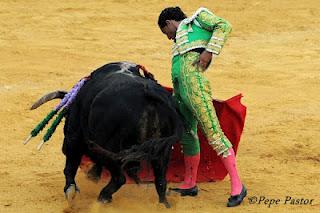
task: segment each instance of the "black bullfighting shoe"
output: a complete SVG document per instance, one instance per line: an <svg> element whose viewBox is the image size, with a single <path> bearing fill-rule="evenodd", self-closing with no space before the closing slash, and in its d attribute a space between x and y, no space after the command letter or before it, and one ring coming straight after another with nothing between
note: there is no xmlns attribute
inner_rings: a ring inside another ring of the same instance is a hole
<svg viewBox="0 0 320 213"><path fill-rule="evenodd" d="M179 193L180 193L181 196L197 196L198 192L198 187L196 186L193 187L188 189L173 188L169 188L169 190Z"/></svg>
<svg viewBox="0 0 320 213"><path fill-rule="evenodd" d="M227 207L234 207L240 205L243 200L246 196L247 194L247 190L245 186L243 184L242 186L242 190L240 194L232 196L230 196L228 200Z"/></svg>

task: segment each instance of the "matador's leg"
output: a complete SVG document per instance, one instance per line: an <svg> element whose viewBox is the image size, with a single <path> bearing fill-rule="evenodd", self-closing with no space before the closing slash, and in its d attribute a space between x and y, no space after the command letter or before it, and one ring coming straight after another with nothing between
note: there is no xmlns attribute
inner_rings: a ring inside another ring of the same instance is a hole
<svg viewBox="0 0 320 213"><path fill-rule="evenodd" d="M197 67L193 66L192 63L199 57L199 53L194 52L190 52L183 55L181 61L181 79L182 77L181 87L184 87L180 91L183 102L187 104L192 111L194 115L197 119L200 125L210 144L217 153L219 155L227 156L232 145L228 139L224 134L221 128L214 108L212 104L212 98L210 85L208 81L202 73L198 71Z"/></svg>
<svg viewBox="0 0 320 213"><path fill-rule="evenodd" d="M199 57L199 53L191 52L182 56L181 65L182 88L181 95L183 102L189 106L197 119L210 144L220 157L230 176L231 188L231 196L229 199L228 206L232 206L239 205L246 195L246 189L242 184L237 171L234 150L232 149L232 145L221 129L215 110L212 104L212 98L210 84L203 74L194 66L191 64Z"/></svg>

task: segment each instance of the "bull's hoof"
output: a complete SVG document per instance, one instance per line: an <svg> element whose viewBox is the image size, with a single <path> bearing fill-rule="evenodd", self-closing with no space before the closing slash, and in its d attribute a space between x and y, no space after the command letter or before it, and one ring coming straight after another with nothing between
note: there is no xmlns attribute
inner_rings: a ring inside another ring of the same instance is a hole
<svg viewBox="0 0 320 213"><path fill-rule="evenodd" d="M70 184L70 185L65 191L65 196L70 206L71 204L72 206L72 202L75 198L76 197L76 193L80 191L79 190L75 184Z"/></svg>
<svg viewBox="0 0 320 213"><path fill-rule="evenodd" d="M100 195L99 194L98 201L99 202L105 204L111 203L112 201L112 197L107 197Z"/></svg>
<svg viewBox="0 0 320 213"><path fill-rule="evenodd" d="M171 206L167 200L163 200L165 201L159 201L159 203L164 204L165 207L167 208L171 208Z"/></svg>

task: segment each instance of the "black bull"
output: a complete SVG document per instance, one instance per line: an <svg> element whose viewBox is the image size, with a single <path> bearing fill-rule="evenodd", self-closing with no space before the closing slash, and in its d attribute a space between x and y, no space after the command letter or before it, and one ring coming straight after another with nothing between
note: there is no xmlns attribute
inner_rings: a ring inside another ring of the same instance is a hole
<svg viewBox="0 0 320 213"><path fill-rule="evenodd" d="M131 63L121 62L108 64L91 73L90 79L83 85L74 101L70 106L66 115L64 134L63 152L66 156L66 163L64 171L66 182L64 190L68 199L72 200L76 193L75 176L83 155L89 156L93 161L109 170L111 175L110 181L100 192L98 200L104 203L112 201L112 195L126 182L125 171L131 177L135 178L141 160L146 160L151 163L154 172L156 189L159 196L159 202L169 207L165 192L167 187L166 172L172 145L180 139L184 129L179 115L175 108L171 94L153 80L141 76L136 65Z"/></svg>

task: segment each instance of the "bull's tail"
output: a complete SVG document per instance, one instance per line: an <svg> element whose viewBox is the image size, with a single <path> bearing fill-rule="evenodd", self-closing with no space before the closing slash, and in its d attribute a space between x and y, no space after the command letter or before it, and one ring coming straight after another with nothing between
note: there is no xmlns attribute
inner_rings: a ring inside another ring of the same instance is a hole
<svg viewBox="0 0 320 213"><path fill-rule="evenodd" d="M60 99L64 98L64 96L68 93L65 91L58 90L47 94L43 96L34 103L30 109L33 110L37 108L45 103L54 99Z"/></svg>
<svg viewBox="0 0 320 213"><path fill-rule="evenodd" d="M170 136L168 137L162 138L149 140L141 144L133 146L129 149L124 150L118 153L113 152L105 149L93 141L89 140L87 143L89 150L96 154L100 159L102 161L117 161L121 163L123 169L127 163L132 162L140 162L141 160L145 160L149 162L152 160L159 159L165 150L171 149L172 145L177 142L178 138L177 136Z"/></svg>
<svg viewBox="0 0 320 213"><path fill-rule="evenodd" d="M119 156L121 160L122 164L122 168L124 168L128 162L139 162L143 160L146 160L146 162L151 162L149 161L160 159L163 155L168 153L169 149L170 151L172 147L178 140L178 137L174 135L169 137L162 138L149 140L141 144L132 147L119 153Z"/></svg>
<svg viewBox="0 0 320 213"><path fill-rule="evenodd" d="M121 158L118 154L111 151L109 151L103 148L103 147L91 140L89 140L88 142L87 140L88 149L97 155L95 156L97 157L102 161L120 161L121 159Z"/></svg>
<svg viewBox="0 0 320 213"><path fill-rule="evenodd" d="M131 166L125 167L132 162L135 163L139 163L144 160L145 160L148 166L152 160L157 160L165 158L169 158L173 144L177 142L178 137L174 136L170 136L165 138L155 139L147 141L142 144L136 145L130 148L117 153L107 150L102 147L94 142L90 140L87 143L89 150L95 154L96 160L103 162L107 162L109 161L116 162L120 165L122 170L126 171L127 175L133 179L135 183L140 184L140 180L137 174L137 172L141 169L140 165L133 168Z"/></svg>

